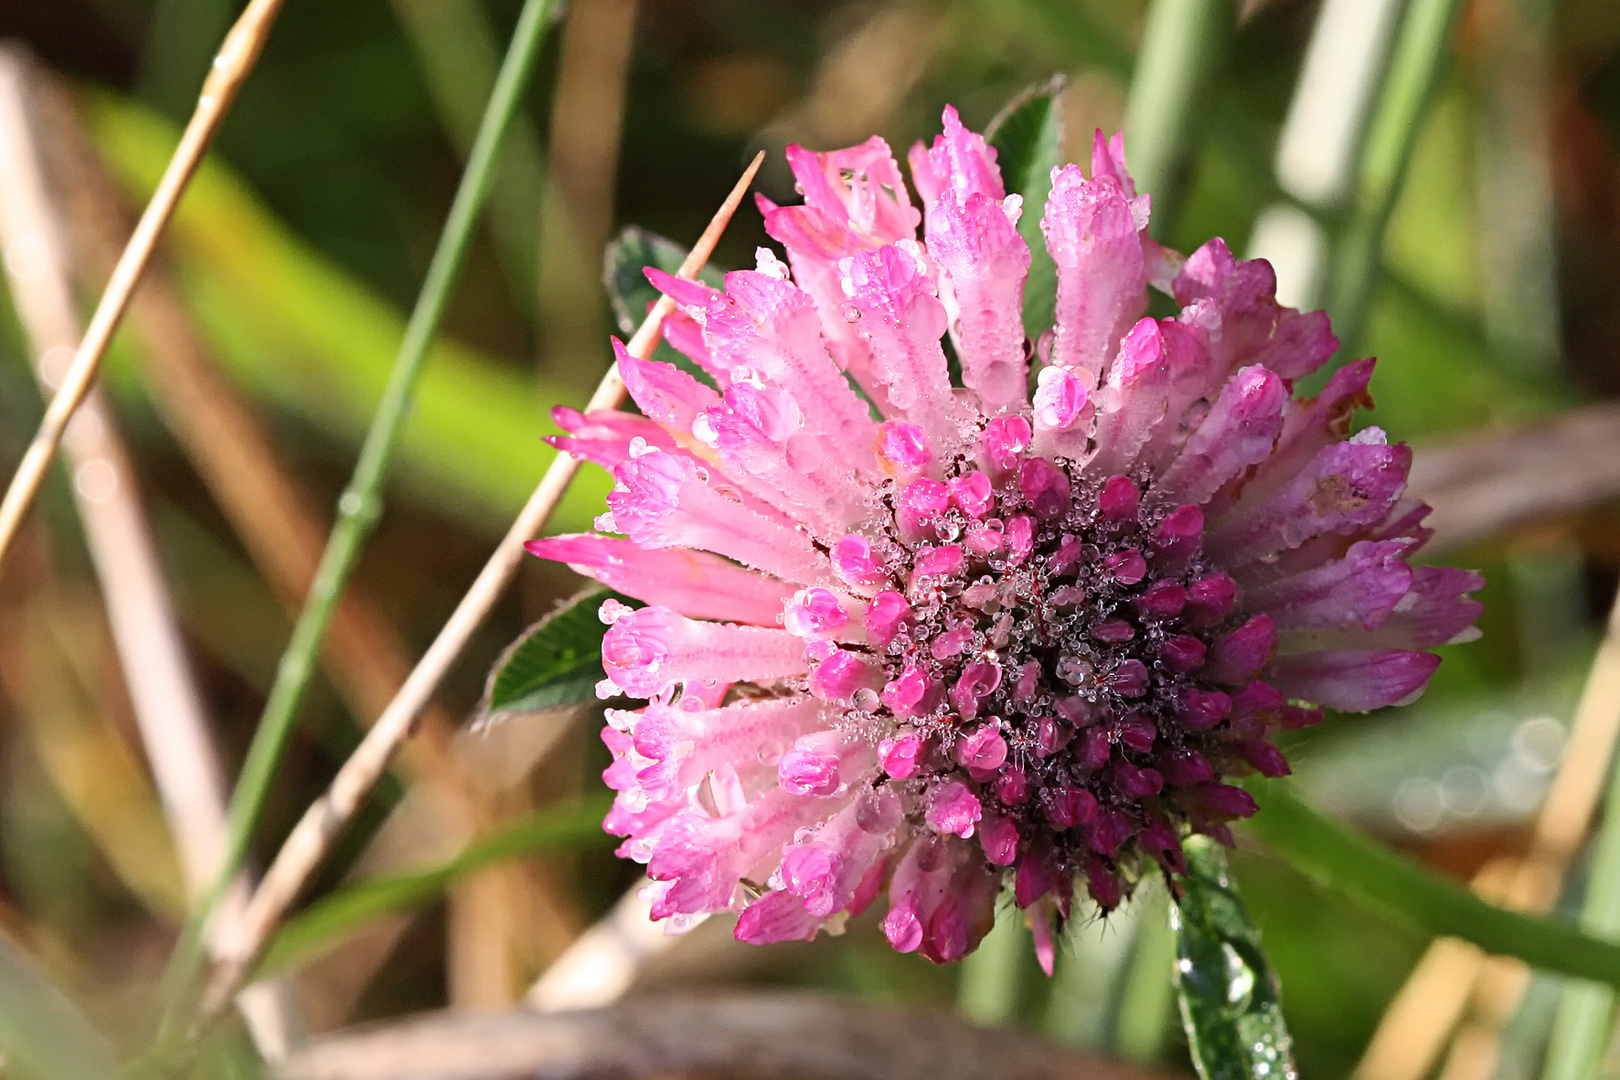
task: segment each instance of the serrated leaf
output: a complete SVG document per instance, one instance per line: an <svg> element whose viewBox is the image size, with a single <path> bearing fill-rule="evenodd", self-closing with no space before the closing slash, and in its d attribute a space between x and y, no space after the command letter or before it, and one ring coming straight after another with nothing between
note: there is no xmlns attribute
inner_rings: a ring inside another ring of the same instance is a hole
<svg viewBox="0 0 1620 1080"><path fill-rule="evenodd" d="M593 699L595 685L604 677L601 661L601 643L607 628L597 615L602 602L611 599L639 608L640 602L602 588L594 588L572 599L523 633L498 659L488 680L481 715L486 721L510 714L530 713L577 704Z"/></svg>
<svg viewBox="0 0 1620 1080"><path fill-rule="evenodd" d="M634 333L660 295L647 279L643 271L649 266L675 275L690 249L635 225L624 229L607 247L605 255L604 282L620 332L627 337ZM674 364L711 387L715 384L709 374L661 339L650 359ZM705 265L697 279L717 288L723 283L723 272Z"/></svg>
<svg viewBox="0 0 1620 1080"><path fill-rule="evenodd" d="M1023 212L1017 228L1031 250L1031 264L1025 288L1023 319L1027 336L1035 342L1052 327L1056 284L1055 266L1047 250L1040 225L1050 187L1051 169L1063 162L1061 96L1065 84L1061 75L1047 83L1030 87L1004 107L985 132L988 143L996 149L1005 189L1023 196Z"/></svg>
<svg viewBox="0 0 1620 1080"><path fill-rule="evenodd" d="M451 885L492 864L539 853L567 849L609 839L601 824L612 800L601 796L573 805L546 808L476 839L452 859L426 870L380 878L352 885L321 899L287 922L274 937L256 974L260 977L308 964L360 928L384 916L410 911L436 899Z"/></svg>
<svg viewBox="0 0 1620 1080"><path fill-rule="evenodd" d="M1202 1080L1295 1080L1298 1074L1293 1060L1291 1039L1281 1013L1278 982L1262 950L1258 934L1228 878L1225 857L1219 845L1205 837L1191 837L1185 844L1188 871L1170 916L1177 935L1176 980L1184 1026L1194 1064Z"/></svg>

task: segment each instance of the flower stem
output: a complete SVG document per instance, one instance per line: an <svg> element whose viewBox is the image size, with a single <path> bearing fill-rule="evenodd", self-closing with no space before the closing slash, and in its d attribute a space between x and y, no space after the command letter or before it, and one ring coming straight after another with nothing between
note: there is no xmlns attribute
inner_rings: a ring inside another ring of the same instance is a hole
<svg viewBox="0 0 1620 1080"><path fill-rule="evenodd" d="M499 151L532 73L555 0L526 0L389 378L364 442L351 480L338 502L337 516L304 607L288 642L231 800L228 819L229 846L220 882L228 881L243 862L294 725L298 708L314 670L321 642L361 550L380 514L382 485L425 358L435 336L492 183ZM193 920L205 924L223 888L218 887ZM201 951L190 948L190 961L180 961L194 978ZM192 976L170 984L177 988L190 987Z"/></svg>
<svg viewBox="0 0 1620 1080"><path fill-rule="evenodd" d="M1141 48L1136 61L1124 123L1130 167L1139 189L1153 195L1152 233L1161 240L1171 236L1185 185L1191 128L1198 102L1205 97L1234 20L1232 0L1154 0L1149 10Z"/></svg>
<svg viewBox="0 0 1620 1080"><path fill-rule="evenodd" d="M1328 292L1328 307L1347 356L1355 349L1378 276L1386 229L1396 203L1428 105L1444 71L1453 28L1462 5L1458 0L1412 0L1401 24L1383 89L1371 120L1361 156L1356 195L1347 224L1339 237Z"/></svg>

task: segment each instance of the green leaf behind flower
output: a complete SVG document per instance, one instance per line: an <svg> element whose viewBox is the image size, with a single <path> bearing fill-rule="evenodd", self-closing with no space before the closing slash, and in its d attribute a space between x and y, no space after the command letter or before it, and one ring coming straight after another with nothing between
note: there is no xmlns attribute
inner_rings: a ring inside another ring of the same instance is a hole
<svg viewBox="0 0 1620 1080"><path fill-rule="evenodd" d="M1205 837L1191 837L1184 846L1189 870L1170 916L1177 935L1177 960L1175 974L1183 1019L1194 1064L1202 1080L1293 1080L1297 1075L1290 1037L1281 1012L1278 982L1262 950L1258 934L1228 878L1225 856L1219 845Z"/></svg>
<svg viewBox="0 0 1620 1080"><path fill-rule="evenodd" d="M690 249L639 226L628 226L610 243L605 252L604 284L609 296L618 328L627 338L633 334L661 294L647 280L644 270L649 266L675 275ZM712 388L715 384L709 373L661 339L650 359L673 364ZM698 279L716 289L723 285L723 271L707 265L699 272Z"/></svg>
<svg viewBox="0 0 1620 1080"><path fill-rule="evenodd" d="M1023 319L1027 336L1035 342L1052 327L1055 302L1056 277L1054 264L1046 247L1040 224L1051 184L1051 170L1063 162L1061 96L1065 84L1061 75L1047 83L1030 87L1008 104L987 128L985 138L996 151L1006 191L1023 196L1023 212L1017 228L1031 250L1031 266L1025 286Z"/></svg>
<svg viewBox="0 0 1620 1080"><path fill-rule="evenodd" d="M596 684L604 677L600 647L607 628L597 615L602 602L611 599L639 608L640 602L603 588L593 588L571 599L523 633L497 660L487 684L481 715L485 720L564 707L592 700Z"/></svg>

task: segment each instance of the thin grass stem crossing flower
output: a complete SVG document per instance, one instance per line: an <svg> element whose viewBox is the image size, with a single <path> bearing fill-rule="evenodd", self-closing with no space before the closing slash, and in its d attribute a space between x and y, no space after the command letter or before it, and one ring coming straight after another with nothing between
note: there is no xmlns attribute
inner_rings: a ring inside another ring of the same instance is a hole
<svg viewBox="0 0 1620 1080"><path fill-rule="evenodd" d="M616 482L596 532L529 545L649 605L604 604L604 696L627 694L648 704L607 712L616 805L605 824L649 871L654 917L680 923L707 912L736 911L742 941L808 939L887 897L882 927L893 947L943 963L966 955L985 933L1004 885L1028 913L1044 965L1079 893L1112 910L1146 874L1183 872L1182 839L1192 831L1230 842L1229 823L1257 810L1232 776L1288 772L1273 735L1319 722L1324 708L1363 712L1416 697L1439 662L1430 649L1475 632L1477 574L1409 562L1426 538L1424 505L1403 495L1411 453L1372 426L1351 434L1352 411L1369 403L1370 359L1342 367L1314 400L1295 399L1292 388L1338 348L1325 315L1279 306L1269 264L1236 259L1218 238L1183 259L1146 236L1150 199L1134 190L1120 137L1095 137L1089 178L1076 164L1055 169L1041 228L1057 270L1054 326L1034 342L1020 320L1030 253L1016 227L1022 200L1005 192L993 150L946 109L943 135L908 155L916 202L882 139L828 154L788 148L803 205L759 204L787 259L761 248L755 269L728 273L722 290L648 271L677 307L667 332L693 369L617 356L639 414L559 410L559 447L611 470ZM1145 318L1150 288L1174 297L1179 315Z"/></svg>

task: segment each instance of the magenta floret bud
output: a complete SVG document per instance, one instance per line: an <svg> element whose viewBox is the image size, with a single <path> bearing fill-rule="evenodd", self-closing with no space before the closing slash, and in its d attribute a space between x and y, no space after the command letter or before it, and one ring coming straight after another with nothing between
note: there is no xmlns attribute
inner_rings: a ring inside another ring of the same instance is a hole
<svg viewBox="0 0 1620 1080"><path fill-rule="evenodd" d="M913 476L923 471L934 458L926 433L917 425L901 421L892 421L882 425L878 452L883 461L895 475L904 477Z"/></svg>
<svg viewBox="0 0 1620 1080"><path fill-rule="evenodd" d="M839 539L831 548L830 557L832 568L839 578L851 586L866 587L876 586L886 581L888 576L882 564L874 555L870 541L862 536L851 534Z"/></svg>

